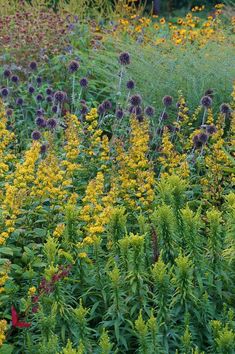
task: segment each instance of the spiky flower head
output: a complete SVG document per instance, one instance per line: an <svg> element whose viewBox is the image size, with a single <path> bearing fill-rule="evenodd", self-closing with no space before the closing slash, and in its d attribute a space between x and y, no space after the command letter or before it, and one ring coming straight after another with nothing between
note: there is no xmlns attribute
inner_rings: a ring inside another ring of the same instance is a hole
<svg viewBox="0 0 235 354"><path fill-rule="evenodd" d="M16 99L16 103L18 106L22 106L24 102L22 98L20 97L19 97Z"/></svg>
<svg viewBox="0 0 235 354"><path fill-rule="evenodd" d="M49 86L46 90L46 94L48 95L52 95L53 92L51 88Z"/></svg>
<svg viewBox="0 0 235 354"><path fill-rule="evenodd" d="M31 63L30 61L29 68L33 71L35 71L37 69L37 65L36 61L32 61Z"/></svg>
<svg viewBox="0 0 235 354"><path fill-rule="evenodd" d="M207 143L206 142L208 141L208 135L206 133L202 132L203 133L198 134L198 139L203 145Z"/></svg>
<svg viewBox="0 0 235 354"><path fill-rule="evenodd" d="M122 119L124 114L123 109L120 108L116 110L116 118L121 119Z"/></svg>
<svg viewBox="0 0 235 354"><path fill-rule="evenodd" d="M52 130L56 128L57 124L57 123L56 119L53 118L49 118L51 119L48 119L47 123L47 127Z"/></svg>
<svg viewBox="0 0 235 354"><path fill-rule="evenodd" d="M88 86L88 81L86 77L85 77L81 79L80 82L79 81L81 87L83 88L87 88Z"/></svg>
<svg viewBox="0 0 235 354"><path fill-rule="evenodd" d="M130 54L127 52L122 52L119 56L119 63L124 66L129 65L130 63Z"/></svg>
<svg viewBox="0 0 235 354"><path fill-rule="evenodd" d="M144 117L141 113L140 115L137 115L136 117L139 122L143 122L144 121Z"/></svg>
<svg viewBox="0 0 235 354"><path fill-rule="evenodd" d="M212 102L213 102L211 97L207 95L208 96L203 96L200 102L201 104L204 108L208 108L212 106Z"/></svg>
<svg viewBox="0 0 235 354"><path fill-rule="evenodd" d="M40 85L42 84L42 78L41 77L37 77L36 80L37 84Z"/></svg>
<svg viewBox="0 0 235 354"><path fill-rule="evenodd" d="M35 89L31 84L28 88L28 92L31 94L33 94L35 91Z"/></svg>
<svg viewBox="0 0 235 354"><path fill-rule="evenodd" d="M36 125L42 128L45 128L47 124L46 120L41 116L40 116L36 118L35 121Z"/></svg>
<svg viewBox="0 0 235 354"><path fill-rule="evenodd" d="M168 112L163 112L161 115L161 120L167 120L169 117L167 113Z"/></svg>
<svg viewBox="0 0 235 354"><path fill-rule="evenodd" d="M6 115L10 117L11 116L13 115L13 110L10 108L9 107L6 111Z"/></svg>
<svg viewBox="0 0 235 354"><path fill-rule="evenodd" d="M129 102L130 100L131 105L134 106L138 106L142 103L142 99L140 95L138 94L131 96Z"/></svg>
<svg viewBox="0 0 235 354"><path fill-rule="evenodd" d="M201 148L202 147L202 143L203 142L199 141L199 137L200 136L196 135L193 137L193 143L195 148Z"/></svg>
<svg viewBox="0 0 235 354"><path fill-rule="evenodd" d="M36 100L39 102L43 101L44 98L42 94L40 93L36 96Z"/></svg>
<svg viewBox="0 0 235 354"><path fill-rule="evenodd" d="M36 112L38 116L40 116L44 115L45 112L43 108L41 108L37 109L37 112Z"/></svg>
<svg viewBox="0 0 235 354"><path fill-rule="evenodd" d="M231 112L231 108L229 104L223 103L222 103L220 107L220 112L227 115L228 114Z"/></svg>
<svg viewBox="0 0 235 354"><path fill-rule="evenodd" d="M165 107L167 107L171 106L171 105L173 101L173 100L172 96L167 95L163 97L162 102Z"/></svg>
<svg viewBox="0 0 235 354"><path fill-rule="evenodd" d="M111 110L112 106L112 105L111 101L107 100L103 101L102 105L105 110L106 111Z"/></svg>
<svg viewBox="0 0 235 354"><path fill-rule="evenodd" d="M40 148L40 150L41 154L45 154L47 150L48 146L47 144L42 144Z"/></svg>
<svg viewBox="0 0 235 354"><path fill-rule="evenodd" d="M47 97L46 95L46 100L49 104L50 103L53 101L53 96L52 95L48 95Z"/></svg>
<svg viewBox="0 0 235 354"><path fill-rule="evenodd" d="M140 106L130 106L129 111L131 114L134 114L138 115L142 114L142 110Z"/></svg>
<svg viewBox="0 0 235 354"><path fill-rule="evenodd" d="M215 125L211 124L213 125L208 125L206 128L206 130L207 134L211 135L215 133L216 133L217 129Z"/></svg>
<svg viewBox="0 0 235 354"><path fill-rule="evenodd" d="M80 110L80 114L82 115L86 115L88 112L88 107L84 104L83 104Z"/></svg>
<svg viewBox="0 0 235 354"><path fill-rule="evenodd" d="M7 87L5 87L1 89L1 96L5 98L6 97L9 95L9 91Z"/></svg>
<svg viewBox="0 0 235 354"><path fill-rule="evenodd" d="M10 78L11 75L11 71L9 69L5 69L3 73L4 77L6 78Z"/></svg>
<svg viewBox="0 0 235 354"><path fill-rule="evenodd" d="M61 91L56 91L54 95L55 100L59 103L61 103L65 101L66 97L67 96L65 92Z"/></svg>
<svg viewBox="0 0 235 354"><path fill-rule="evenodd" d="M148 106L147 108L146 106L144 113L145 111L145 114L149 117L153 117L155 113L155 111L153 107L152 106Z"/></svg>
<svg viewBox="0 0 235 354"><path fill-rule="evenodd" d="M100 104L98 107L97 111L99 115L101 115L105 113L105 109L103 105L104 104Z"/></svg>
<svg viewBox="0 0 235 354"><path fill-rule="evenodd" d="M33 140L39 140L41 137L41 133L38 131L36 130L32 132L31 136Z"/></svg>
<svg viewBox="0 0 235 354"><path fill-rule="evenodd" d="M135 82L133 80L129 80L128 82L127 80L126 86L128 90L133 90L135 87Z"/></svg>
<svg viewBox="0 0 235 354"><path fill-rule="evenodd" d="M69 64L68 69L70 73L74 73L79 69L80 65L78 61L74 60L72 60Z"/></svg>
<svg viewBox="0 0 235 354"><path fill-rule="evenodd" d="M57 105L53 105L51 109L53 113L58 113L58 109Z"/></svg>
<svg viewBox="0 0 235 354"><path fill-rule="evenodd" d="M19 81L19 77L17 75L13 75L11 78L11 81L14 83L18 83Z"/></svg>

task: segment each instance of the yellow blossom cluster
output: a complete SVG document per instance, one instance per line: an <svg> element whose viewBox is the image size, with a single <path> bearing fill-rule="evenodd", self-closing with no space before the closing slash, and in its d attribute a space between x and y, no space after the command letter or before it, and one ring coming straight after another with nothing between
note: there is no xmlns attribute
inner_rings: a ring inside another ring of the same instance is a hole
<svg viewBox="0 0 235 354"><path fill-rule="evenodd" d="M35 164L39 157L40 145L38 142L34 142L29 150L26 151L25 156L23 163L18 163L14 172L10 175L8 179L10 180L5 186L5 192L4 199L2 204L2 208L4 219L4 223L6 230L0 233L0 244L3 244L8 236L14 231L14 228L17 217L20 213L22 207L26 202L28 200L30 188L35 178Z"/></svg>
<svg viewBox="0 0 235 354"><path fill-rule="evenodd" d="M31 286L33 287L30 287L28 291L28 295L32 297L36 292L37 290L35 286Z"/></svg>
<svg viewBox="0 0 235 354"><path fill-rule="evenodd" d="M5 320L0 320L0 347L1 347L5 339L6 338L5 333L7 329L7 321Z"/></svg>
<svg viewBox="0 0 235 354"><path fill-rule="evenodd" d="M7 146L14 140L14 133L13 133L6 129L7 120L5 114L4 105L3 107L3 103L0 99L0 178L4 177L6 172L9 170L8 162L13 160L15 156L12 154L7 150Z"/></svg>
<svg viewBox="0 0 235 354"><path fill-rule="evenodd" d="M188 163L186 159L187 155L183 153L181 154L177 152L174 150L174 146L170 139L169 130L165 127L163 133L160 158L159 156L158 160L162 166L161 177L170 175L175 174L183 178L185 178L189 177L190 172Z"/></svg>
<svg viewBox="0 0 235 354"><path fill-rule="evenodd" d="M149 147L149 125L147 119L139 123L135 116L132 116L130 122L131 127L130 146L126 152L124 148L120 143L117 146L118 174L117 179L120 185L119 192L120 197L123 198L129 207L134 208L147 207L153 202L154 196L154 192L153 188L154 182L154 177L153 168L149 162L147 155Z"/></svg>
<svg viewBox="0 0 235 354"><path fill-rule="evenodd" d="M96 157L99 152L101 141L102 130L98 128L98 115L97 110L96 108L92 108L88 114L86 115L85 120L87 123L86 132L87 130L87 134L88 140L87 138L88 145L87 154L92 157Z"/></svg>
<svg viewBox="0 0 235 354"><path fill-rule="evenodd" d="M61 223L57 225L53 233L53 236L58 238L61 237L65 229L65 224Z"/></svg>

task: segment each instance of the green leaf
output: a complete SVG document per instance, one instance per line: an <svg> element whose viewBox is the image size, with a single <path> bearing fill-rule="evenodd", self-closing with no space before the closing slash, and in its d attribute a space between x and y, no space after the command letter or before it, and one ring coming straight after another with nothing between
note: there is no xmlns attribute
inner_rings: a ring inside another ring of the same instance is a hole
<svg viewBox="0 0 235 354"><path fill-rule="evenodd" d="M9 354L13 353L14 346L9 344L3 344L0 349L0 354Z"/></svg>
<svg viewBox="0 0 235 354"><path fill-rule="evenodd" d="M11 256L13 256L13 252L11 248L9 247L0 247L0 253L3 254Z"/></svg>

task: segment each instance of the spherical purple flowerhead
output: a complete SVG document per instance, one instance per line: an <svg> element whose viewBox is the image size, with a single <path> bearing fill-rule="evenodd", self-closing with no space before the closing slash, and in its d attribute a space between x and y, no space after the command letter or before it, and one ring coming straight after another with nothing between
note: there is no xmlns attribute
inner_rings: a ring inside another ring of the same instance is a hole
<svg viewBox="0 0 235 354"><path fill-rule="evenodd" d="M46 122L44 118L41 116L40 116L36 118L35 121L36 125L42 128L44 128L46 126Z"/></svg>
<svg viewBox="0 0 235 354"><path fill-rule="evenodd" d="M112 106L112 104L109 100L105 100L104 102L103 100L102 106L103 104L103 108L105 109L105 111L111 110Z"/></svg>
<svg viewBox="0 0 235 354"><path fill-rule="evenodd" d="M130 63L130 54L127 52L122 52L119 56L119 60L120 64L126 66L124 65L129 65Z"/></svg>
<svg viewBox="0 0 235 354"><path fill-rule="evenodd" d="M53 100L53 96L49 95L46 97L46 101L49 103L51 103Z"/></svg>
<svg viewBox="0 0 235 354"><path fill-rule="evenodd" d="M127 89L132 90L133 90L135 86L135 82L132 80L128 80L130 81L127 81L126 85Z"/></svg>
<svg viewBox="0 0 235 354"><path fill-rule="evenodd" d="M168 112L163 112L161 115L161 120L167 120L169 117L167 113Z"/></svg>
<svg viewBox="0 0 235 354"><path fill-rule="evenodd" d="M86 77L85 77L81 79L80 82L80 86L83 88L87 88L88 84L88 81Z"/></svg>
<svg viewBox="0 0 235 354"><path fill-rule="evenodd" d="M33 140L39 140L41 137L41 133L38 131L36 130L32 132L31 136Z"/></svg>
<svg viewBox="0 0 235 354"><path fill-rule="evenodd" d="M5 78L10 78L11 74L11 71L9 69L5 69L7 70L4 70L3 74Z"/></svg>
<svg viewBox="0 0 235 354"><path fill-rule="evenodd" d="M144 116L142 115L137 115L136 117L139 122L143 122L144 120Z"/></svg>
<svg viewBox="0 0 235 354"><path fill-rule="evenodd" d="M208 96L203 96L200 102L201 104L204 108L208 108L212 106L212 99L211 97L207 95Z"/></svg>
<svg viewBox="0 0 235 354"><path fill-rule="evenodd" d="M154 116L155 112L154 108L151 106L149 106L145 108L145 114L149 117L150 117Z"/></svg>
<svg viewBox="0 0 235 354"><path fill-rule="evenodd" d="M22 101L24 100L20 97L16 99L16 103L18 106L22 106L24 101Z"/></svg>
<svg viewBox="0 0 235 354"><path fill-rule="evenodd" d="M220 108L220 112L227 115L228 114L231 112L231 108L229 104L224 103L222 104L221 104Z"/></svg>
<svg viewBox="0 0 235 354"><path fill-rule="evenodd" d="M61 103L65 101L66 97L66 93L62 91L56 91L54 95L54 97L57 103Z"/></svg>
<svg viewBox="0 0 235 354"><path fill-rule="evenodd" d="M19 81L19 77L17 75L13 75L11 78L11 81L14 83L18 83Z"/></svg>
<svg viewBox="0 0 235 354"><path fill-rule="evenodd" d="M135 106L139 106L141 104L142 100L141 96L138 94L131 96L129 102L130 100L131 105Z"/></svg>
<svg viewBox="0 0 235 354"><path fill-rule="evenodd" d="M34 61L32 61L31 63L30 61L29 68L34 71L35 70L37 69L37 63Z"/></svg>
<svg viewBox="0 0 235 354"><path fill-rule="evenodd" d="M57 123L56 119L52 118L50 118L49 120L48 118L47 125L49 129L55 129L57 125Z"/></svg>
<svg viewBox="0 0 235 354"><path fill-rule="evenodd" d="M40 150L41 154L45 154L47 150L48 146L47 144L42 144L40 148Z"/></svg>
<svg viewBox="0 0 235 354"><path fill-rule="evenodd" d="M118 119L122 119L124 114L123 110L120 108L116 110L116 116Z"/></svg>
<svg viewBox="0 0 235 354"><path fill-rule="evenodd" d="M99 115L101 115L105 113L105 109L103 105L104 104L101 104L99 105L97 110Z"/></svg>
<svg viewBox="0 0 235 354"><path fill-rule="evenodd" d="M39 93L36 97L36 100L39 102L43 101L44 98L42 94Z"/></svg>
<svg viewBox="0 0 235 354"><path fill-rule="evenodd" d="M198 139L202 144L206 144L206 143L208 140L208 135L205 133L203 132L198 135Z"/></svg>
<svg viewBox="0 0 235 354"><path fill-rule="evenodd" d="M173 101L173 98L171 96L167 95L163 97L162 101L165 107L167 107L171 105Z"/></svg>
<svg viewBox="0 0 235 354"><path fill-rule="evenodd" d="M48 95L52 95L53 92L51 88L49 86L46 90L46 94Z"/></svg>
<svg viewBox="0 0 235 354"><path fill-rule="evenodd" d="M203 142L199 141L199 136L197 135L196 134L193 138L194 147L197 148L201 148L202 147L202 143Z"/></svg>
<svg viewBox="0 0 235 354"><path fill-rule="evenodd" d="M36 80L37 84L40 85L41 85L42 82L42 78L41 77L37 77Z"/></svg>
<svg viewBox="0 0 235 354"><path fill-rule="evenodd" d="M44 113L45 113L43 108L39 108L37 111L37 115L40 116L44 115Z"/></svg>
<svg viewBox="0 0 235 354"><path fill-rule="evenodd" d="M86 115L88 112L88 107L87 106L83 104L81 108L80 113L82 115Z"/></svg>
<svg viewBox="0 0 235 354"><path fill-rule="evenodd" d="M207 134L211 135L215 133L216 133L217 129L215 125L211 124L213 125L208 125L206 128L206 130Z"/></svg>
<svg viewBox="0 0 235 354"><path fill-rule="evenodd" d="M129 111L131 114L134 114L138 115L142 114L142 110L140 106L130 106Z"/></svg>
<svg viewBox="0 0 235 354"><path fill-rule="evenodd" d="M5 87L1 89L1 96L3 97L7 97L9 95L9 91L8 88Z"/></svg>
<svg viewBox="0 0 235 354"><path fill-rule="evenodd" d="M53 105L51 109L53 113L58 113L58 108L55 104L54 107Z"/></svg>
<svg viewBox="0 0 235 354"><path fill-rule="evenodd" d="M31 94L33 94L35 92L35 88L34 87L30 85L28 88L28 92Z"/></svg>
<svg viewBox="0 0 235 354"><path fill-rule="evenodd" d="M10 108L9 107L6 111L6 115L9 117L13 115L13 110Z"/></svg>
<svg viewBox="0 0 235 354"><path fill-rule="evenodd" d="M214 90L213 89L209 89L205 91L204 96L210 96L212 99L214 95Z"/></svg>
<svg viewBox="0 0 235 354"><path fill-rule="evenodd" d="M70 73L74 73L79 69L80 65L78 62L79 61L73 60L69 63L68 69Z"/></svg>

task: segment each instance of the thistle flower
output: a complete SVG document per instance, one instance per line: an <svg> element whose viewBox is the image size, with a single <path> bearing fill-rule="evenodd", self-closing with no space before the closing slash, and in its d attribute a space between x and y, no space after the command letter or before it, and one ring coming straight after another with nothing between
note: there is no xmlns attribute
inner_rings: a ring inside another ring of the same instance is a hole
<svg viewBox="0 0 235 354"><path fill-rule="evenodd" d="M49 129L55 129L57 125L57 123L56 119L52 118L50 118L49 120L48 118L47 125Z"/></svg>
<svg viewBox="0 0 235 354"><path fill-rule="evenodd" d="M130 106L129 111L132 115L133 114L139 115L143 112L142 111L141 107L137 106Z"/></svg>
<svg viewBox="0 0 235 354"><path fill-rule="evenodd" d="M33 94L35 92L35 88L33 86L29 86L28 88L28 92L31 94Z"/></svg>
<svg viewBox="0 0 235 354"><path fill-rule="evenodd" d="M82 115L86 115L88 112L88 107L87 106L83 104L81 108L80 113Z"/></svg>
<svg viewBox="0 0 235 354"><path fill-rule="evenodd" d="M163 103L165 107L167 107L171 105L173 101L173 98L171 96L167 95L163 97L162 102Z"/></svg>
<svg viewBox="0 0 235 354"><path fill-rule="evenodd" d="M37 125L42 128L45 128L47 124L46 120L42 117L40 116L36 118L35 121L36 125Z"/></svg>
<svg viewBox="0 0 235 354"><path fill-rule="evenodd" d="M35 131L32 132L31 136L33 140L39 140L41 137L41 133L40 132L35 130Z"/></svg>
<svg viewBox="0 0 235 354"><path fill-rule="evenodd" d="M46 90L46 94L48 95L52 95L53 92L51 88L49 86Z"/></svg>
<svg viewBox="0 0 235 354"><path fill-rule="evenodd" d="M85 77L81 79L80 82L80 86L83 88L87 88L88 84L88 81L86 77Z"/></svg>
<svg viewBox="0 0 235 354"><path fill-rule="evenodd" d="M208 96L203 96L200 102L203 107L208 108L212 106L212 99L211 97L207 95Z"/></svg>
<svg viewBox="0 0 235 354"><path fill-rule="evenodd" d="M141 96L139 94L131 96L129 102L130 100L131 105L135 106L139 106L141 104L142 100Z"/></svg>
<svg viewBox="0 0 235 354"><path fill-rule="evenodd" d="M154 116L155 111L153 107L151 106L149 106L145 108L145 111L144 111L147 116L150 117Z"/></svg>
<svg viewBox="0 0 235 354"><path fill-rule="evenodd" d="M215 126L216 125L208 125L206 128L206 130L207 134L211 135L215 133L216 133L217 129Z"/></svg>
<svg viewBox="0 0 235 354"><path fill-rule="evenodd" d="M126 66L124 65L129 65L130 63L130 54L126 52L122 52L119 56L119 61L121 65Z"/></svg>
<svg viewBox="0 0 235 354"><path fill-rule="evenodd" d="M17 75L13 75L11 78L11 81L14 83L18 83L19 81L19 77Z"/></svg>
<svg viewBox="0 0 235 354"><path fill-rule="evenodd" d="M58 108L55 104L54 107L53 105L51 109L53 113L57 113L58 112Z"/></svg>
<svg viewBox="0 0 235 354"><path fill-rule="evenodd" d="M62 91L56 91L54 95L55 100L60 103L64 102L66 98L66 93Z"/></svg>
<svg viewBox="0 0 235 354"><path fill-rule="evenodd" d="M126 85L127 89L132 90L133 90L135 86L135 82L132 80L128 80L130 81L127 81Z"/></svg>
<svg viewBox="0 0 235 354"><path fill-rule="evenodd" d="M70 73L74 73L79 69L80 65L77 61L74 60L70 62L68 68L68 69Z"/></svg>
<svg viewBox="0 0 235 354"><path fill-rule="evenodd" d="M48 146L46 144L42 144L40 148L40 150L41 154L45 154L47 150Z"/></svg>
<svg viewBox="0 0 235 354"><path fill-rule="evenodd" d="M45 113L43 108L39 108L36 113L37 113L38 117L39 116L45 115L43 114Z"/></svg>
<svg viewBox="0 0 235 354"><path fill-rule="evenodd" d="M121 119L122 119L124 114L123 110L119 108L119 109L116 110L116 118Z"/></svg>
<svg viewBox="0 0 235 354"><path fill-rule="evenodd" d="M105 110L104 106L102 105L104 104L100 104L98 107L97 111L99 115L100 115L104 114Z"/></svg>
<svg viewBox="0 0 235 354"><path fill-rule="evenodd" d="M13 115L13 110L10 108L9 107L6 111L6 115L9 117Z"/></svg>
<svg viewBox="0 0 235 354"><path fill-rule="evenodd" d="M24 102L22 98L20 97L16 99L16 103L18 106L22 106Z"/></svg>
<svg viewBox="0 0 235 354"><path fill-rule="evenodd" d="M144 116L140 114L141 115L137 115L136 117L139 122L143 122L144 118Z"/></svg>
<svg viewBox="0 0 235 354"><path fill-rule="evenodd" d="M9 91L8 88L5 87L1 89L1 96L3 97L7 97L9 95Z"/></svg>
<svg viewBox="0 0 235 354"><path fill-rule="evenodd" d="M53 101L53 97L50 95L49 94L46 98L46 100L49 104L50 103Z"/></svg>
<svg viewBox="0 0 235 354"><path fill-rule="evenodd" d="M231 112L231 108L229 104L223 103L222 103L220 107L220 112L227 115L228 114Z"/></svg>
<svg viewBox="0 0 235 354"><path fill-rule="evenodd" d="M39 102L43 101L44 98L42 94L40 93L36 96L36 100Z"/></svg>
<svg viewBox="0 0 235 354"><path fill-rule="evenodd" d="M105 102L104 100L102 104L105 111L111 110L112 106L112 104L109 100L105 100Z"/></svg>
<svg viewBox="0 0 235 354"><path fill-rule="evenodd" d="M198 141L200 141L203 145L206 144L207 140L208 142L208 135L207 134L203 132L204 133L200 133L198 136Z"/></svg>
<svg viewBox="0 0 235 354"><path fill-rule="evenodd" d="M198 134L197 136L196 134L193 138L193 143L195 148L201 148L202 146L202 142L200 141L199 140Z"/></svg>
<svg viewBox="0 0 235 354"><path fill-rule="evenodd" d="M42 84L42 78L41 77L37 77L36 80L37 84L40 85Z"/></svg>
<svg viewBox="0 0 235 354"><path fill-rule="evenodd" d="M10 78L11 74L11 71L9 69L5 69L7 70L4 70L3 74L5 78Z"/></svg>
<svg viewBox="0 0 235 354"><path fill-rule="evenodd" d="M31 63L30 61L29 68L34 71L37 69L37 63L35 61L32 61Z"/></svg>

